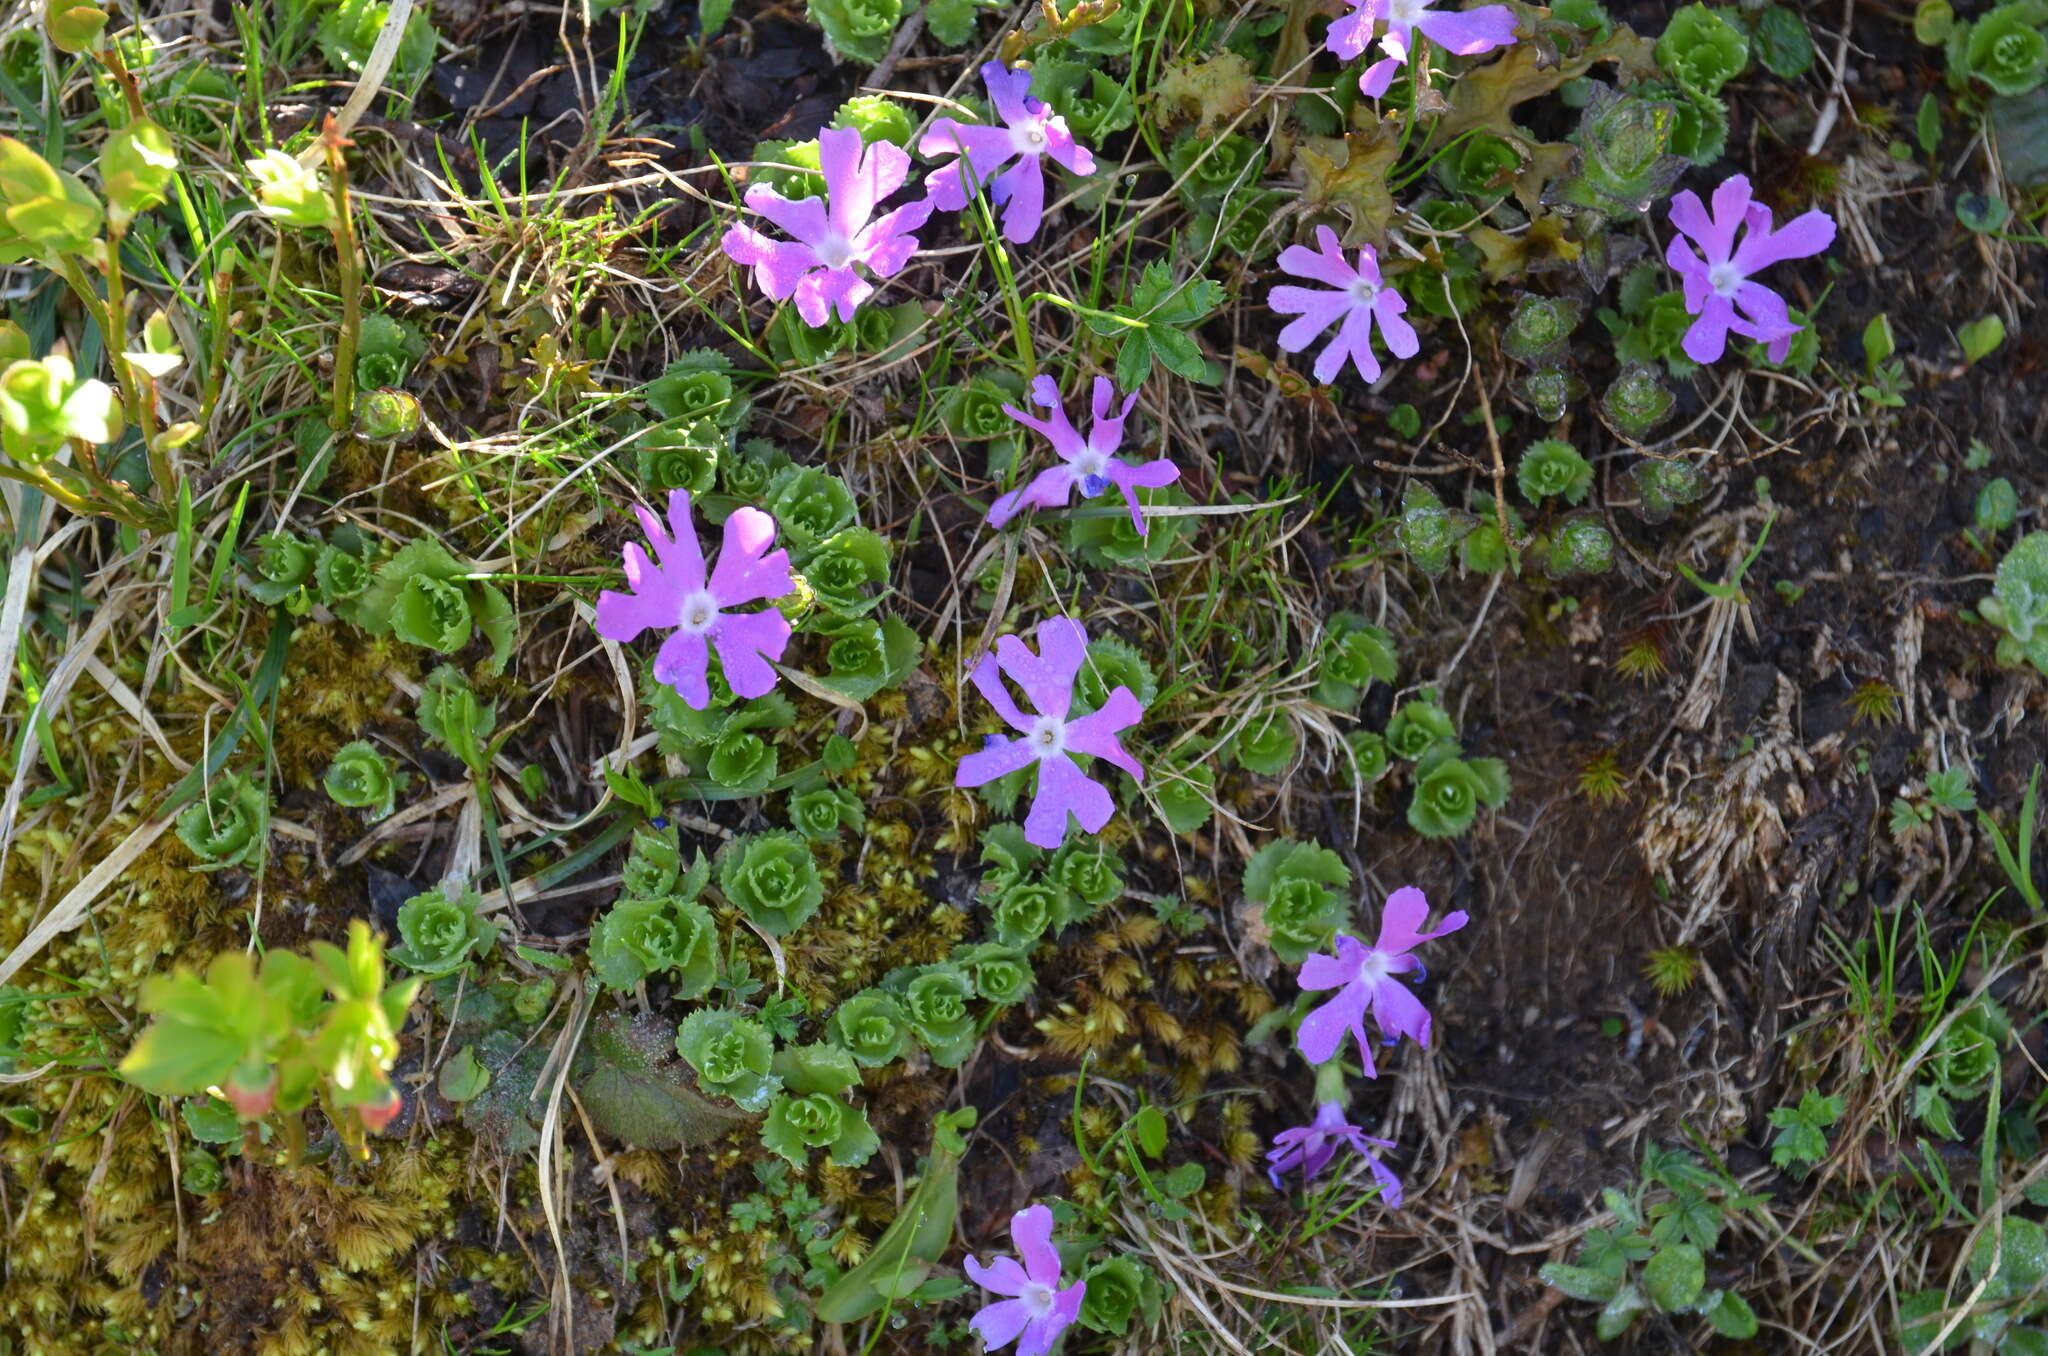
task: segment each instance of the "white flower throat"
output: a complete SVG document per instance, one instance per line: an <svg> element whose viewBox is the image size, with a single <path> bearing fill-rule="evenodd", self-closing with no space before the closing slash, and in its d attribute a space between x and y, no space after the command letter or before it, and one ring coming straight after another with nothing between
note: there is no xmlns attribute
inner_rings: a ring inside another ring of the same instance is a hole
<svg viewBox="0 0 2048 1356"><path fill-rule="evenodd" d="M1034 753L1041 759L1055 756L1065 751L1065 721L1051 716L1038 716L1027 738Z"/></svg>
<svg viewBox="0 0 2048 1356"><path fill-rule="evenodd" d="M680 606L677 624L677 629L686 633L700 635L706 632L716 620L718 615L718 602L707 589L686 595Z"/></svg>
<svg viewBox="0 0 2048 1356"><path fill-rule="evenodd" d="M815 255L824 266L831 269L842 269L848 267L853 257L853 249L850 241L835 232L828 232L814 248Z"/></svg>
<svg viewBox="0 0 2048 1356"><path fill-rule="evenodd" d="M1715 293L1725 298L1731 298L1746 280L1746 276L1736 266L1732 261L1726 261L1711 266L1708 271L1708 283Z"/></svg>
<svg viewBox="0 0 2048 1356"><path fill-rule="evenodd" d="M1033 1281L1027 1281L1019 1298L1024 1302L1034 1318L1042 1318L1051 1313L1057 1300L1052 1287Z"/></svg>

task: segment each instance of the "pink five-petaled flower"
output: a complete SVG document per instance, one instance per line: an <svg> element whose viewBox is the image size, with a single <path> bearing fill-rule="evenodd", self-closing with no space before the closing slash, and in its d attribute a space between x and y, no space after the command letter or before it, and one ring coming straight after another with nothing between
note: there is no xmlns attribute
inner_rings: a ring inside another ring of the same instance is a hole
<svg viewBox="0 0 2048 1356"><path fill-rule="evenodd" d="M777 301L794 298L798 313L810 327L822 327L835 309L841 322L851 322L858 306L876 290L856 271L856 264L883 278L899 271L919 246L912 233L926 222L934 206L922 199L870 220L878 203L905 184L911 162L908 152L886 141L865 147L858 129L825 129L818 138L826 198L787 199L765 183L747 189L744 204L796 238L780 242L745 224L730 227L721 241L725 253L736 262L751 267L762 291Z"/></svg>
<svg viewBox="0 0 2048 1356"><path fill-rule="evenodd" d="M1382 369L1370 343L1375 321L1388 348L1397 358L1413 357L1419 350L1419 337L1404 316L1405 300L1382 280L1374 247L1362 245L1356 268L1346 260L1333 229L1322 225L1316 229L1318 250L1292 244L1277 257L1281 268L1293 275L1328 285L1329 290L1283 285L1272 288L1267 302L1277 314L1298 316L1282 329L1277 342L1288 353L1301 352L1321 333L1341 321L1337 335L1322 349L1312 369L1317 382L1329 383L1338 376L1348 355L1368 382L1378 380Z"/></svg>
<svg viewBox="0 0 2048 1356"><path fill-rule="evenodd" d="M1488 5L1460 12L1432 11L1433 0L1356 0L1355 11L1331 24L1326 37L1326 49L1347 62L1363 53L1376 22L1385 21L1387 27L1378 42L1386 56L1368 67L1360 78L1361 91L1374 99L1384 95L1399 68L1409 63L1416 31L1451 54L1474 55L1515 43L1515 16L1505 5Z"/></svg>
<svg viewBox="0 0 2048 1356"><path fill-rule="evenodd" d="M961 759L955 779L958 787L978 787L1037 762L1038 786L1024 829L1028 843L1053 850L1064 842L1070 813L1089 834L1101 830L1115 808L1108 789L1082 772L1072 754L1102 757L1141 781L1144 770L1119 744L1117 733L1137 723L1143 707L1125 685L1114 688L1099 711L1068 721L1075 680L1086 657L1087 637L1080 623L1068 617L1051 617L1037 627L1038 655L1016 636L999 637L993 654L984 655L971 674L973 683L1020 739L988 734L985 748ZM1002 680L1005 673L1019 685L1038 715L1029 717L1021 711Z"/></svg>
<svg viewBox="0 0 2048 1356"><path fill-rule="evenodd" d="M1330 1163L1340 1143L1348 1143L1363 1157L1380 1186L1382 1199L1397 1208L1403 1201L1402 1185L1396 1176L1371 1150L1394 1148L1394 1142L1371 1137L1347 1121L1343 1107L1333 1101L1320 1103L1310 1125L1284 1130L1275 1136L1273 1148L1267 1152L1269 1178L1277 1189L1282 1186L1282 1175L1300 1165L1305 1182L1314 1178Z"/></svg>
<svg viewBox="0 0 2048 1356"><path fill-rule="evenodd" d="M1010 1235L1023 1261L1000 1256L986 1268L971 1254L965 1261L965 1271L975 1283L1003 1298L982 1307L969 1322L988 1352L1017 1340L1017 1356L1044 1356L1062 1331L1077 1319L1087 1287L1083 1280L1060 1290L1061 1260L1051 1241L1053 1215L1042 1203L1013 1214Z"/></svg>
<svg viewBox="0 0 2048 1356"><path fill-rule="evenodd" d="M1814 208L1774 231L1769 207L1752 200L1749 179L1735 174L1713 192L1711 217L1697 194L1689 190L1674 195L1669 218L1680 233L1667 244L1667 262L1681 276L1687 310L1698 317L1681 342L1685 353L1696 362L1709 365L1722 357L1729 332L1767 344L1769 360L1780 363L1789 352L1792 337L1802 328L1790 320L1786 302L1779 294L1749 279L1769 264L1819 254L1831 245L1837 226L1825 212ZM1688 238L1699 246L1704 259L1685 243ZM1746 226L1740 245L1735 242L1738 231Z"/></svg>
<svg viewBox="0 0 2048 1356"><path fill-rule="evenodd" d="M668 501L669 533L645 507L634 507L659 564L652 564L639 544L630 542L623 549L629 592L602 591L597 602L597 630L606 639L628 643L649 629L671 631L658 651L653 670L656 680L672 687L695 710L709 706L708 652L715 645L728 684L739 698L759 697L773 688L777 675L766 659L780 659L791 635L790 622L774 607L747 613L728 610L751 602L785 596L794 589L787 551L770 549L777 529L773 518L757 509L743 506L725 520L722 550L708 580L687 491L673 490Z"/></svg>
<svg viewBox="0 0 2048 1356"><path fill-rule="evenodd" d="M1041 374L1031 385L1032 401L1053 411L1049 419L1039 420L1006 403L1002 408L1009 417L1047 437L1064 464L1044 470L1023 488L1003 494L992 505L986 522L1000 529L1025 505L1049 508L1067 505L1073 488L1078 485L1084 497L1093 498L1113 486L1119 489L1128 504L1136 532L1146 536L1147 530L1135 488L1165 486L1180 476L1175 463L1163 458L1138 466L1112 455L1121 445L1125 422L1138 396L1133 392L1114 415L1110 412L1117 392L1108 378L1096 377L1093 387L1093 426L1085 439L1066 416L1055 381Z"/></svg>
<svg viewBox="0 0 2048 1356"><path fill-rule="evenodd" d="M1041 101L1027 96L1033 79L1029 71L1008 70L999 62L988 62L980 70L1002 126L963 124L952 118L938 118L919 140L917 150L924 156L951 154L957 158L929 174L925 187L930 201L939 208L955 212L967 206L973 184L988 184L994 204L1008 204L1002 219L1002 235L1018 245L1033 239L1042 221L1045 193L1042 161L1047 156L1077 175L1091 174L1096 166L1090 151L1075 141L1064 120Z"/></svg>
<svg viewBox="0 0 2048 1356"><path fill-rule="evenodd" d="M1300 970L1297 981L1304 990L1339 990L1334 997L1302 1018L1297 1033L1297 1048L1313 1064L1323 1064L1337 1055L1347 1031L1356 1036L1365 1076L1377 1076L1364 1021L1368 1010L1390 1043L1405 1034L1428 1047L1432 1018L1415 994L1397 977L1420 968L1420 963L1410 952L1418 944L1464 927L1469 917L1464 911L1454 911L1433 931L1421 931L1430 909L1422 890L1404 886L1387 899L1377 943L1371 948L1341 932L1335 937L1336 956L1310 952Z"/></svg>

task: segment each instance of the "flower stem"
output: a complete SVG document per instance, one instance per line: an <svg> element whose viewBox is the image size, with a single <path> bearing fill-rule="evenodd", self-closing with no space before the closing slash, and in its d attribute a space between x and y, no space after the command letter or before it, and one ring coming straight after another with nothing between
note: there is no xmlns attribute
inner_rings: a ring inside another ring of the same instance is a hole
<svg viewBox="0 0 2048 1356"><path fill-rule="evenodd" d="M337 252L344 313L336 347L333 400L330 412L330 428L339 435L346 432L351 424L354 392L354 371L361 321L361 281L356 239L352 226L344 148L351 143L336 132L331 114L323 134L335 212L333 230Z"/></svg>

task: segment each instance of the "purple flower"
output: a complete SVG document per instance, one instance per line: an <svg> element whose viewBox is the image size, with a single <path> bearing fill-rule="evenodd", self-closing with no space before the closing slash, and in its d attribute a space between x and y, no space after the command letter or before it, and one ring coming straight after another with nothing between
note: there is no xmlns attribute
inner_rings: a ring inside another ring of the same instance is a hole
<svg viewBox="0 0 2048 1356"><path fill-rule="evenodd" d="M1329 26L1325 48L1347 62L1363 53L1375 23L1384 20L1387 26L1378 43L1386 57L1368 67L1360 78L1361 91L1376 99L1385 94L1397 70L1409 62L1416 31L1448 52L1459 55L1474 55L1515 43L1515 16L1505 5L1488 5L1460 12L1433 11L1430 7L1434 0L1355 0L1355 11Z"/></svg>
<svg viewBox="0 0 2048 1356"><path fill-rule="evenodd" d="M870 220L878 203L905 184L911 162L908 153L887 141L865 147L858 129L827 129L819 134L820 159L828 203L814 197L789 200L765 183L748 187L744 204L797 239L780 242L744 224L730 227L721 241L725 253L737 263L751 266L761 291L779 301L794 297L798 314L812 327L822 327L835 309L841 322L851 322L860 303L875 292L854 267L863 264L874 275L886 277L900 270L919 245L912 233L925 223L934 207L928 199L912 203Z"/></svg>
<svg viewBox="0 0 2048 1356"><path fill-rule="evenodd" d="M971 674L972 681L1001 717L1024 737L987 736L985 749L962 757L955 780L958 787L978 787L1037 762L1039 773L1036 794L1025 824L1026 841L1043 848L1056 849L1064 842L1070 813L1088 834L1100 831L1115 809L1108 789L1082 772L1072 754L1102 757L1142 781L1143 769L1120 745L1116 733L1137 723L1143 707L1125 685L1116 687L1099 711L1068 721L1073 685L1086 656L1087 635L1079 622L1067 617L1051 617L1038 626L1039 655L1016 636L999 637L993 654L984 655ZM1003 674L1015 681L1038 713L1035 718L1022 713L1003 681Z"/></svg>
<svg viewBox="0 0 2048 1356"><path fill-rule="evenodd" d="M775 685L776 673L766 660L781 658L791 634L790 622L774 607L747 613L729 610L757 600L780 598L794 590L787 551L769 549L777 530L773 518L757 509L742 506L725 520L722 551L708 581L687 491L673 490L668 501L669 533L645 507L634 507L660 565L651 564L639 543L629 542L623 550L629 593L604 590L597 601L597 630L602 637L628 643L648 629L671 631L657 653L653 670L656 680L673 687L693 709L704 710L710 701L707 677L710 646L715 646L728 684L739 698L761 697Z"/></svg>
<svg viewBox="0 0 2048 1356"><path fill-rule="evenodd" d="M1041 101L1027 96L1032 82L1031 72L1007 69L999 62L988 62L980 70L998 115L1006 126L963 124L952 118L938 118L919 140L917 150L924 156L951 154L957 158L928 175L925 186L930 202L943 210L960 210L968 204L972 184L988 184L994 204L1008 204L1002 219L1002 234L1019 245L1035 237L1042 219L1045 195L1042 161L1047 156L1076 174L1091 174L1096 166L1090 152L1075 141L1064 120Z"/></svg>
<svg viewBox="0 0 2048 1356"><path fill-rule="evenodd" d="M1462 928L1469 919L1464 911L1451 912L1436 931L1420 931L1430 909L1422 890L1405 886L1387 899L1378 940L1372 948L1341 932L1335 937L1336 956L1310 952L1299 972L1298 983L1305 990L1339 990L1335 996L1303 1018L1297 1032L1297 1048L1311 1063L1322 1064L1337 1056L1347 1030L1356 1036L1366 1077L1377 1076L1364 1023L1368 1008L1390 1044L1405 1033L1426 1048L1430 1039L1431 1017L1418 998L1396 976L1421 968L1411 951L1419 943Z"/></svg>
<svg viewBox="0 0 2048 1356"><path fill-rule="evenodd" d="M1324 384L1336 379L1348 355L1368 382L1378 380L1382 370L1370 344L1375 320L1387 347L1397 358L1413 357L1419 350L1419 337L1404 317L1405 300L1382 280L1373 246L1362 245L1356 269L1345 259L1335 232L1327 226L1316 227L1318 250L1292 244L1278 256L1279 267L1296 276L1327 284L1330 291L1285 285L1273 287L1267 300L1275 312L1299 317L1283 328L1277 340L1284 352L1298 353L1332 325L1342 321L1336 337L1321 351L1312 369L1316 379Z"/></svg>
<svg viewBox="0 0 2048 1356"><path fill-rule="evenodd" d="M1134 527L1141 536L1148 532L1135 491L1137 487L1161 487L1178 479L1179 469L1167 458L1137 465L1111 455L1121 446L1124 424L1138 395L1127 396L1113 417L1110 411L1117 392L1108 378L1096 377L1093 388L1093 425L1085 440L1065 415L1056 383L1042 374L1031 385L1032 401L1053 411L1050 419L1036 419L1008 403L1001 407L1011 418L1047 437L1064 464L1044 470L1025 487L1000 496L991 507L987 522L1000 529L1025 505L1047 508L1066 506L1076 484L1084 497L1095 497L1113 486L1120 490L1130 509Z"/></svg>
<svg viewBox="0 0 2048 1356"><path fill-rule="evenodd" d="M1335 1101L1321 1102L1310 1125L1284 1130L1275 1136L1273 1148L1267 1152L1269 1178L1277 1190L1282 1186L1282 1175L1300 1165L1305 1181L1312 1180L1326 1167L1336 1152L1339 1143L1348 1143L1363 1157L1380 1186L1382 1198L1391 1206L1400 1207L1404 1196L1400 1181L1371 1150L1394 1148L1393 1142L1366 1136L1360 1128L1348 1123L1343 1107Z"/></svg>
<svg viewBox="0 0 2048 1356"><path fill-rule="evenodd" d="M1061 1260L1051 1241L1053 1215L1042 1203L1013 1214L1009 1231L1022 1260L1000 1256L986 1268L972 1254L963 1263L968 1276L983 1288L1004 1297L981 1308L969 1322L988 1352L1017 1340L1016 1356L1044 1356L1064 1329L1076 1320L1087 1288L1084 1280L1060 1290Z"/></svg>
<svg viewBox="0 0 2048 1356"><path fill-rule="evenodd" d="M1813 208L1775 231L1769 207L1753 201L1747 176L1735 174L1713 192L1711 218L1697 194L1688 189L1673 196L1669 218L1680 233L1667 246L1667 263L1681 275L1687 311L1698 317L1681 343L1687 357L1707 365L1722 357L1729 332L1767 344L1770 361L1783 361L1800 326L1791 322L1784 298L1749 278L1772 263L1819 254L1831 245L1837 226L1825 212ZM1704 259L1685 244L1687 238L1698 245ZM1735 236L1746 226L1739 245Z"/></svg>

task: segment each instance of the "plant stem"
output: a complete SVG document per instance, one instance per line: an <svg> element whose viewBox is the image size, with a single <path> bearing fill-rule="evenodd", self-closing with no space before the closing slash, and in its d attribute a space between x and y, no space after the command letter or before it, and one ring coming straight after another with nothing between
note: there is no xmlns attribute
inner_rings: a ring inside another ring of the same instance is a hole
<svg viewBox="0 0 2048 1356"><path fill-rule="evenodd" d="M324 135L335 213L333 229L338 257L344 314L335 354L334 393L329 426L338 434L346 433L351 423L354 392L354 370L361 320L361 276L347 190L347 168L342 148L351 143L334 132L331 115Z"/></svg>
<svg viewBox="0 0 2048 1356"><path fill-rule="evenodd" d="M167 452L160 446L154 380L134 367L127 356L125 275L120 261L120 248L125 230L110 224L106 247L106 260L103 274L107 296L106 319L102 331L109 358L121 386L125 402L140 427L158 504L168 507L176 501L176 477Z"/></svg>

